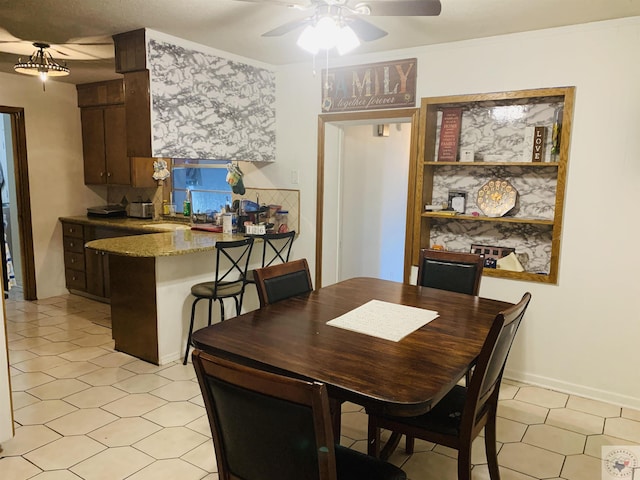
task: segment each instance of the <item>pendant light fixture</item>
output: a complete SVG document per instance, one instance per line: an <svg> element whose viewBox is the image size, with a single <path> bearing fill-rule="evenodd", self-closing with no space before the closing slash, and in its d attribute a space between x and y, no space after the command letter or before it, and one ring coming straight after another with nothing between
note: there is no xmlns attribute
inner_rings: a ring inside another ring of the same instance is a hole
<svg viewBox="0 0 640 480"><path fill-rule="evenodd" d="M70 73L69 68L64 64L60 64L54 60L50 53L46 51L50 46L49 44L36 42L32 45L38 49L23 63L22 58L18 58L18 62L14 66L14 70L19 73L30 75L39 75L43 83L43 92L45 89L45 82L48 76L64 76Z"/></svg>

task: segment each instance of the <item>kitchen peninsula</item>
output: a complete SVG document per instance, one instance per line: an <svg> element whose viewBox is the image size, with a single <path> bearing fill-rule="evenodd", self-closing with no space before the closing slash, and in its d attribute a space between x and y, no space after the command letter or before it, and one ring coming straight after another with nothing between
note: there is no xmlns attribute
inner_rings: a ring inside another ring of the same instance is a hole
<svg viewBox="0 0 640 480"><path fill-rule="evenodd" d="M180 358L185 346L192 300L190 293L191 285L213 279L215 268L215 245L217 241L238 239L241 235L204 232L181 228L172 231L89 241L85 248L109 254L112 330L116 350L124 352L155 364L162 365ZM248 289L244 305L258 307L254 289ZM202 309L196 313L196 322L207 317L204 309L207 305L203 302ZM253 254L251 267L259 267L259 255Z"/></svg>

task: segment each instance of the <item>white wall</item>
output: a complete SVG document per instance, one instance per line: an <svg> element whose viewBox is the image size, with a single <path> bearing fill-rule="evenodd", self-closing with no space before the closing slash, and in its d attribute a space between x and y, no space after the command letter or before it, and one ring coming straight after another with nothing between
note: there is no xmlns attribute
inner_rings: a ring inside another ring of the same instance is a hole
<svg viewBox="0 0 640 480"><path fill-rule="evenodd" d="M344 127L344 146L342 164L341 200L342 212L341 220L340 280L361 276L368 276L402 282L406 224L407 190L411 124L389 124L389 137L374 136L375 125L356 125ZM330 222L335 215L335 211L325 210L326 222ZM325 183L335 183L336 179L326 174Z"/></svg>
<svg viewBox="0 0 640 480"><path fill-rule="evenodd" d="M534 298L508 363L508 376L640 409L640 384L635 355L640 334L640 316L634 299L640 292L640 257L635 254L634 242L640 233L634 208L640 179L640 118L637 111L640 100L640 18L635 18L418 48L331 61L333 66L418 57L418 97L449 95L571 85L577 86L558 285L549 285L484 277L480 295L516 302L525 291L531 291ZM314 269L317 130L317 116L320 112L320 75L313 76L311 64L282 66L278 72L277 111L277 163L268 166L248 168L247 185L265 185L291 188L288 171L299 168L300 176L302 229L294 247L296 255L308 258ZM324 185L328 195L337 195L331 184Z"/></svg>
<svg viewBox="0 0 640 480"><path fill-rule="evenodd" d="M105 203L106 191L98 189L94 192L84 185L80 117L75 86L60 82L48 81L45 93L38 78L20 75L0 74L0 106L24 107L32 218L35 267L38 299L67 293L65 286L62 241L62 231L57 217L85 214L88 206Z"/></svg>

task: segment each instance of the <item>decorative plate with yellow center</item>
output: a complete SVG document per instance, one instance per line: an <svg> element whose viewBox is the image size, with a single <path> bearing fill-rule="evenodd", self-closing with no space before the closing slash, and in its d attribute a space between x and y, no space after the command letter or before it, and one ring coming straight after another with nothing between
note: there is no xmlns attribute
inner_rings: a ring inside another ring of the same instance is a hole
<svg viewBox="0 0 640 480"><path fill-rule="evenodd" d="M508 181L499 179L492 179L479 189L477 200L477 205L484 214L489 217L501 217L511 210L516 204L518 192Z"/></svg>

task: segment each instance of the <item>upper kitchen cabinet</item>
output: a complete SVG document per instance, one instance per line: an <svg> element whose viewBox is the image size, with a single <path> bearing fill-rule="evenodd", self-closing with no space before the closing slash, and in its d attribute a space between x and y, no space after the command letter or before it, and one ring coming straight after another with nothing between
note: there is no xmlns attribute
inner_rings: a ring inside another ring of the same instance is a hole
<svg viewBox="0 0 640 480"><path fill-rule="evenodd" d="M127 154L132 157L153 157L151 135L152 131L151 118L151 101L149 72L147 68L146 55L145 29L141 29L119 34L113 36L115 51L116 73L122 73L124 78L125 106L127 125Z"/></svg>
<svg viewBox="0 0 640 480"><path fill-rule="evenodd" d="M232 161L270 162L275 160L275 72L250 60L243 62L222 57L219 51L150 30L145 29L114 35L116 70L124 75L125 91L125 104L128 134L128 152L130 156L202 159L221 159Z"/></svg>
<svg viewBox="0 0 640 480"><path fill-rule="evenodd" d="M149 79L149 71L143 70L124 74L125 94L125 109L127 125L126 140L127 138L127 154L132 157L142 157L165 156L167 155L153 155L151 137L151 127Z"/></svg>
<svg viewBox="0 0 640 480"><path fill-rule="evenodd" d="M125 73L146 70L146 52L145 29L138 29L138 30L117 34L112 37L114 42L115 52L115 69L117 73L125 74Z"/></svg>
<svg viewBox="0 0 640 480"><path fill-rule="evenodd" d="M85 184L90 185L110 184L115 185L130 185L131 181L129 160L127 155L126 134L126 123L124 101L124 88L121 80L77 85L78 99L78 104L81 108L81 114Z"/></svg>
<svg viewBox="0 0 640 480"><path fill-rule="evenodd" d="M78 101L81 112L85 185L113 185L139 187L153 187L158 185L153 178L153 160L151 153L148 83L148 72L144 71L132 73L129 79L77 85ZM140 114L146 108L147 115Z"/></svg>

